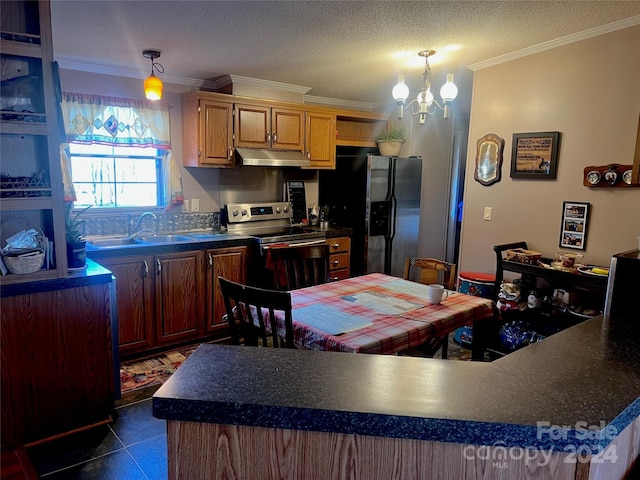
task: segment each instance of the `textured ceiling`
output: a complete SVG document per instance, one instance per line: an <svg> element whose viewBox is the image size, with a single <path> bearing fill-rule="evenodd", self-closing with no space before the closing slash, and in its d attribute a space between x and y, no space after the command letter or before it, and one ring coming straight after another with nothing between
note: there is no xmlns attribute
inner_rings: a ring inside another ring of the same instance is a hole
<svg viewBox="0 0 640 480"><path fill-rule="evenodd" d="M52 0L51 4L55 55L62 67L142 78L150 73L150 61L142 57L142 49L159 49L165 73L158 75L167 82L189 84L190 79L211 79L230 74L308 87L309 95L377 104L388 102L399 72L406 74L412 97L417 93L424 64L417 51L434 48L439 54L431 60L436 97L445 73L456 73L456 79L470 89L471 73L466 66L562 37L640 15L640 1L454 1L414 2L378 1L131 1L81 1Z"/></svg>

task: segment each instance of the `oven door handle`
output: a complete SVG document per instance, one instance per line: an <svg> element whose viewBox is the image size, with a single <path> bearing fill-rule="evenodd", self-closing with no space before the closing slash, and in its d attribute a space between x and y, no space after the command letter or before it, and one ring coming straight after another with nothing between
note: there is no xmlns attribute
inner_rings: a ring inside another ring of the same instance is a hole
<svg viewBox="0 0 640 480"><path fill-rule="evenodd" d="M322 244L326 243L326 239L320 239L318 240L314 240L303 242L290 242L292 243L284 242L281 243L287 243L287 246L290 247L304 246ZM263 250L267 250L272 246L268 245L263 245L262 248Z"/></svg>

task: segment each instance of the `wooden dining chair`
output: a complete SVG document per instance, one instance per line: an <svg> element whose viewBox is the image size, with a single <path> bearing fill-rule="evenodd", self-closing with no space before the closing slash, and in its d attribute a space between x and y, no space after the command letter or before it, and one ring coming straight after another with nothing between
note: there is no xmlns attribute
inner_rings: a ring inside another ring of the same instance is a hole
<svg viewBox="0 0 640 480"><path fill-rule="evenodd" d="M443 261L431 258L410 258L405 259L405 266L403 278L425 284L440 284L451 290L455 290L456 272L456 264ZM448 348L449 334L442 337L434 338L423 346L418 347L423 354L431 357L436 353L439 348L442 348L442 359L448 358Z"/></svg>
<svg viewBox="0 0 640 480"><path fill-rule="evenodd" d="M289 292L270 290L236 283L222 277L218 277L220 287L224 300L227 321L230 329L231 342L236 345L240 345L242 337L244 345L283 348L296 348L294 344L294 333L293 329L291 296ZM284 319L284 330L278 327L276 312L282 312Z"/></svg>
<svg viewBox="0 0 640 480"><path fill-rule="evenodd" d="M270 252L274 269L274 282L278 290L292 290L329 282L330 266L330 247L326 244L271 248Z"/></svg>
<svg viewBox="0 0 640 480"><path fill-rule="evenodd" d="M440 284L451 290L455 290L456 272L456 264L451 263L431 258L407 258L405 262L405 266L403 278L407 280L414 280L424 284ZM417 269L415 279L413 277L414 273L414 269Z"/></svg>

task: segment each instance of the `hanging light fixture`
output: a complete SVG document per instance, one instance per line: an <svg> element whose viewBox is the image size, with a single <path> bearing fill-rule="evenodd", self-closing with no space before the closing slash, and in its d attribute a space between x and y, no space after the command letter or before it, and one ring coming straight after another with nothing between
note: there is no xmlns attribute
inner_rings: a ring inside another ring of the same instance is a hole
<svg viewBox="0 0 640 480"><path fill-rule="evenodd" d="M164 67L160 64L153 61L160 57L160 51L156 50L143 50L143 57L151 59L151 75L144 80L144 87L145 97L150 100L158 100L162 98L163 88L163 82L154 74L154 69L160 73L164 73Z"/></svg>
<svg viewBox="0 0 640 480"><path fill-rule="evenodd" d="M454 78L454 74L447 74L447 81L440 89L443 105L438 104L431 92L431 69L428 58L436 53L434 50L424 50L418 53L419 56L425 57L425 67L422 76L423 76L422 87L416 99L411 101L405 108L411 107L411 112L415 115L419 115L419 124L425 124L426 114L433 114L437 111L436 107L444 112L444 118L450 118L450 106L452 102L456 97L458 93L458 89L453 82ZM398 118L402 119L405 106L405 102L409 95L409 88L404 84L405 75L398 75L398 84L392 89L392 95L398 106ZM413 108L413 103L417 104L417 109Z"/></svg>

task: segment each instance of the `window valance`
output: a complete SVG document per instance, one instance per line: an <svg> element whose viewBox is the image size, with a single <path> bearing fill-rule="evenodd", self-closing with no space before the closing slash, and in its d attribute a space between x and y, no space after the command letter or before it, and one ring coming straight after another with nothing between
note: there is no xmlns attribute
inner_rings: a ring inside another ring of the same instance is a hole
<svg viewBox="0 0 640 480"><path fill-rule="evenodd" d="M116 146L127 146L150 147L161 149L170 149L170 126L169 113L167 109L161 109L142 100L63 92L61 105L67 142L80 143L95 143Z"/></svg>

